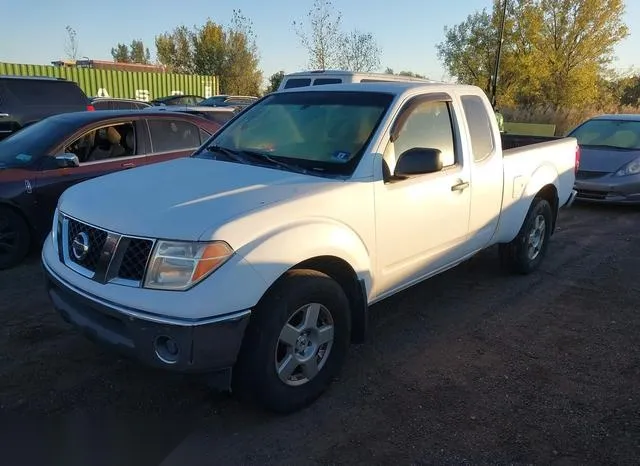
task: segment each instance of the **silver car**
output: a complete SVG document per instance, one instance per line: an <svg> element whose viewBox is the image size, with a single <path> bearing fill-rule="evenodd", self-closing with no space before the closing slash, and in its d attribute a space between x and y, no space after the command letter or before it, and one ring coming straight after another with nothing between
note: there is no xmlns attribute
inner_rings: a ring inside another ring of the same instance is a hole
<svg viewBox="0 0 640 466"><path fill-rule="evenodd" d="M567 135L577 139L581 149L579 170L576 175L577 200L605 203L625 204L640 203L640 114L618 114L616 115L603 115L587 120Z"/></svg>

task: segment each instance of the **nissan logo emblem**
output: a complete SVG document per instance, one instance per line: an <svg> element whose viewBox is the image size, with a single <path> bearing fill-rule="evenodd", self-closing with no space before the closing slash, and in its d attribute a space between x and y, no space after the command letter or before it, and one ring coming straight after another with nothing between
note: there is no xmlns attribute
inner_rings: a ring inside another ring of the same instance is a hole
<svg viewBox="0 0 640 466"><path fill-rule="evenodd" d="M89 251L89 238L86 232L80 232L74 237L71 245L72 253L76 260L80 261L84 259L87 255Z"/></svg>

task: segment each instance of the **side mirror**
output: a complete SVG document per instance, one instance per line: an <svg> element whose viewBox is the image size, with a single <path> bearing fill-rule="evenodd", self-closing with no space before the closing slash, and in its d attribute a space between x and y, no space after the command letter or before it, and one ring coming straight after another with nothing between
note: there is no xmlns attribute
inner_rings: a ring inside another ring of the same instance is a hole
<svg viewBox="0 0 640 466"><path fill-rule="evenodd" d="M80 165L78 157L72 153L65 153L55 157L58 167L63 168L79 167Z"/></svg>
<svg viewBox="0 0 640 466"><path fill-rule="evenodd" d="M441 171L443 167L440 150L431 148L412 148L402 153L399 158L396 165L394 175L397 177L404 177L416 175L432 173Z"/></svg>

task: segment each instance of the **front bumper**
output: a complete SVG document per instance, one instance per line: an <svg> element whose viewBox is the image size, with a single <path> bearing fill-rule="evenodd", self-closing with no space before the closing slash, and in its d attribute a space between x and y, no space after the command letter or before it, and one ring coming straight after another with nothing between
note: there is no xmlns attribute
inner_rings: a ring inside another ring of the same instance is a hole
<svg viewBox="0 0 640 466"><path fill-rule="evenodd" d="M191 321L184 321L173 319L146 318L135 310L121 307L114 303L106 302L75 287L57 275L43 260L47 291L55 309L65 320L83 332L86 337L104 346L112 348L149 366L185 373L204 373L220 371L231 368L235 362L250 314L249 310L207 320Z"/></svg>
<svg viewBox="0 0 640 466"><path fill-rule="evenodd" d="M640 184L636 176L630 177L634 179L615 179L608 176L601 179L595 180L576 180L574 187L577 191L577 195L576 199L580 201L586 201L595 203L618 204L640 204Z"/></svg>

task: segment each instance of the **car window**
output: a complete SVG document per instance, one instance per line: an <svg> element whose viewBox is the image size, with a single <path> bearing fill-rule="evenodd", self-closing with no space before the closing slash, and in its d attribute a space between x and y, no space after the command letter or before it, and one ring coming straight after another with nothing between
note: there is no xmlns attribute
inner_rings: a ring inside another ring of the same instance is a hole
<svg viewBox="0 0 640 466"><path fill-rule="evenodd" d="M412 110L394 143L394 150L396 161L403 152L413 148L430 148L440 150L444 167L451 166L456 163L455 145L450 105L446 102L440 101L428 101L418 105Z"/></svg>
<svg viewBox="0 0 640 466"><path fill-rule="evenodd" d="M92 102L93 107L97 110L107 110L111 109L111 106L110 101L102 100L96 100Z"/></svg>
<svg viewBox="0 0 640 466"><path fill-rule="evenodd" d="M627 149L636 150L640 149L640 121L608 119L593 119L584 123L573 131L568 136L575 137L580 145L613 147L622 150Z"/></svg>
<svg viewBox="0 0 640 466"><path fill-rule="evenodd" d="M316 78L313 84L315 86L319 85L334 84L338 84L342 83L342 79L338 78Z"/></svg>
<svg viewBox="0 0 640 466"><path fill-rule="evenodd" d="M151 139L152 149L153 153L187 150L196 148L200 146L200 135L199 128L194 124L181 120L166 118L164 119L152 119L148 120Z"/></svg>
<svg viewBox="0 0 640 466"><path fill-rule="evenodd" d="M479 162L487 158L495 149L491 122L484 102L480 97L471 95L461 96L462 105L469 130L474 161Z"/></svg>
<svg viewBox="0 0 640 466"><path fill-rule="evenodd" d="M137 154L135 124L128 122L109 125L90 130L70 143L64 148L64 152L76 154L81 164L133 156Z"/></svg>
<svg viewBox="0 0 640 466"><path fill-rule="evenodd" d="M200 128L199 130L200 136L200 143L202 144L210 138L211 134L204 130L205 129Z"/></svg>
<svg viewBox="0 0 640 466"><path fill-rule="evenodd" d="M6 79L5 85L9 91L20 101L21 105L37 106L57 105L70 106L77 105L86 106L89 100L76 83L72 82L59 80L13 79Z"/></svg>
<svg viewBox="0 0 640 466"><path fill-rule="evenodd" d="M311 82L311 79L307 78L292 78L287 80L285 84L284 89L294 88L301 87L310 86Z"/></svg>

